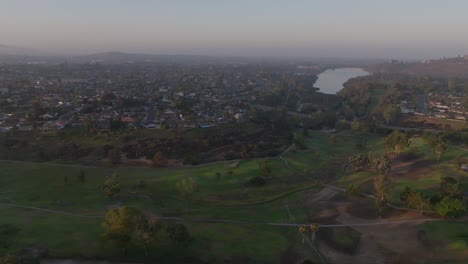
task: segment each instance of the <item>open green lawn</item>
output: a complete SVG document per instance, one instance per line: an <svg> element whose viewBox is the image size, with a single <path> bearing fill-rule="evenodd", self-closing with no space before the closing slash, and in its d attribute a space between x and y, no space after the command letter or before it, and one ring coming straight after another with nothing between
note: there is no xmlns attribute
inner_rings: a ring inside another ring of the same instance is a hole
<svg viewBox="0 0 468 264"><path fill-rule="evenodd" d="M53 166L47 164L0 162L0 203L10 203L86 215L94 215L98 218L89 218L57 214L0 205L0 224L15 224L21 229L13 248L34 244L47 245L52 257L109 258L113 253L102 249L99 243L99 236L102 232L100 216L104 215L108 207L119 204L132 206L164 216L179 216L188 219L226 219L251 222L250 224L218 224L186 221L195 241L190 252L206 261L217 263L225 261L242 261L237 258L248 256L256 263L274 263L288 247L313 260L314 256L302 243L296 228L279 228L254 223L292 222L286 209L287 205L297 224L303 222L306 214L303 204L306 194L320 190L320 183L338 180L336 184L344 187L349 184L366 185L374 174L368 172L344 173L343 164L351 153L367 152L358 146L364 139L349 132L336 133L336 144L330 141L331 134L318 131L310 131L306 139L307 149L283 154L281 158L242 160L237 168L233 168L226 164L220 164L192 167L159 169L144 167L102 167L98 168ZM467 185L467 175L456 169L453 160L457 156L467 154L463 149L451 148L440 163L432 163L430 172L420 178L402 178L395 180L392 199L397 199L400 191L408 185L418 189L436 190L441 176L449 174L462 177ZM195 193L191 202L183 200L175 188L177 181L190 176L197 181L200 191ZM121 193L112 200L105 196L100 188L106 177L116 173L121 181ZM422 158L432 160L432 154L421 138L414 138L412 145ZM367 138L368 149L378 152L384 151L383 141L381 137L373 135ZM264 176L268 183L262 187L252 187L245 184L251 177ZM261 175L258 163L268 159L272 173L268 175ZM82 183L77 180L81 170L86 174L86 182ZM143 181L144 188L136 187ZM455 238L454 243L461 245Z"/></svg>
<svg viewBox="0 0 468 264"><path fill-rule="evenodd" d="M432 223L427 223L422 226L422 230L426 231L429 235L429 238L438 240L446 242L448 247L455 250L468 250L468 223L464 222L430 222Z"/></svg>
<svg viewBox="0 0 468 264"><path fill-rule="evenodd" d="M288 215L284 205L284 199L268 201L280 195L302 187L308 183L303 181L302 185L285 183L279 166L269 185L262 188L246 188L242 182L257 173L255 161L247 161L236 168L232 176L228 175L223 165L216 165L205 167L163 170L148 168L84 168L86 183L80 183L77 178L81 168L58 167L36 164L18 164L1 162L0 202L31 206L88 215L103 215L106 207L119 202L161 215L182 216L186 218L223 219L256 222L289 222ZM14 224L21 229L17 239L16 247L33 244L48 245L50 256L57 257L71 257L104 258L112 256L113 252L99 249L98 237L102 231L100 224L103 219L78 217L5 206L0 206L0 224ZM295 240L300 240L296 230L269 227L262 225L238 225L189 222L188 226L195 238L193 250L203 252L203 259L217 262L241 256L251 256L258 261L267 263L272 261L291 244L301 247ZM187 203L180 198L174 187L177 180L185 177L196 178L200 186L200 192L196 194L193 204L187 211ZM111 200L104 195L99 188L105 177L116 172L120 177L123 194ZM303 214L300 205L301 193L288 195L292 213L300 219ZM131 187L137 184L141 179L147 183L144 189L136 191ZM219 180L215 176L216 170L223 173ZM67 183L62 179L68 177ZM312 188L316 184L311 182Z"/></svg>
<svg viewBox="0 0 468 264"><path fill-rule="evenodd" d="M164 216L181 216L185 218L204 219L225 219L254 222L288 222L289 218L284 202L287 198L291 213L299 220L303 219L303 209L300 205L303 198L301 190L316 191L318 186L316 180L307 178L288 169L280 159L268 159L272 171L271 175L265 176L268 184L263 187L248 187L244 183L252 177L261 175L258 168L259 160L242 161L236 169L223 164L175 169L161 169L138 167L99 168L52 166L48 164L0 162L0 203L10 203L86 215L103 216L107 207L117 204L129 205ZM114 253L100 249L99 236L102 231L100 218L87 218L44 212L28 209L0 206L0 224L13 224L22 229L16 238L14 249L27 245L47 245L51 257L69 257L108 258ZM268 263L278 258L279 254L291 245L297 248L302 247L297 230L293 229L275 228L262 225L240 225L188 222L187 224L195 239L193 250L202 252L203 259L217 262L248 255L255 261ZM175 187L177 180L192 176L198 183L200 191L195 194L191 205L181 198ZM100 188L106 177L115 174L119 175L121 185L121 193L112 200L106 197ZM82 170L86 176L86 180L83 184L77 179ZM145 188L135 188L141 180L145 182ZM215 172L222 173L219 178Z"/></svg>

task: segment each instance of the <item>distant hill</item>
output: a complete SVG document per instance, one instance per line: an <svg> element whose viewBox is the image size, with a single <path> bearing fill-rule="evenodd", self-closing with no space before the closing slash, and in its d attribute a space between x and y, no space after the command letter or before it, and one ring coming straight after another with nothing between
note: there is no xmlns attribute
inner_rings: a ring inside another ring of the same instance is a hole
<svg viewBox="0 0 468 264"><path fill-rule="evenodd" d="M452 58L447 58L436 60L429 60L417 62L409 63L404 63L396 61L391 62L382 64L373 65L368 67L368 70L375 73L381 72L398 73L404 73L414 75L428 75L436 77L468 77L468 55Z"/></svg>
<svg viewBox="0 0 468 264"><path fill-rule="evenodd" d="M0 63L22 64L25 63L54 63L63 62L65 59L34 49L17 47L8 45L4 45L0 44Z"/></svg>
<svg viewBox="0 0 468 264"><path fill-rule="evenodd" d="M93 63L116 64L126 63L149 62L166 62L181 63L179 62L188 63L214 63L219 62L219 58L207 56L185 55L162 55L146 54L136 53L114 52L105 52L103 53L99 53L69 57L67 59L68 62L73 63Z"/></svg>
<svg viewBox="0 0 468 264"><path fill-rule="evenodd" d="M40 52L36 50L32 49L16 47L14 46L4 45L0 44L0 55L21 55L21 56L25 55L29 56L36 55L40 55Z"/></svg>
<svg viewBox="0 0 468 264"><path fill-rule="evenodd" d="M179 55L166 55L150 54L136 53L114 52L105 52L99 53L85 55L75 56L67 58L70 63L98 63L111 64L144 62L169 63L198 64L220 64L233 63L233 64L244 63L302 63L300 62L328 65L337 65L341 67L381 63L384 61L380 59L369 60L369 59L324 58L304 57L273 57L243 56L218 56L196 55L187 55L183 54Z"/></svg>
<svg viewBox="0 0 468 264"><path fill-rule="evenodd" d="M139 54L134 54L119 52L106 52L102 53L99 53L84 55L73 56L66 59L70 62L77 63L89 63L94 62L115 63L138 62L152 60L151 55Z"/></svg>

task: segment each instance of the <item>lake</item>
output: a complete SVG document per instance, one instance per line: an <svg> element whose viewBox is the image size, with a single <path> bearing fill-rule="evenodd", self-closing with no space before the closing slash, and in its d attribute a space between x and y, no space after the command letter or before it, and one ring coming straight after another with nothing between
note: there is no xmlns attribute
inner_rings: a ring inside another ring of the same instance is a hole
<svg viewBox="0 0 468 264"><path fill-rule="evenodd" d="M335 69L330 69L323 72L318 75L318 79L314 85L315 88L320 88L320 92L327 94L335 94L343 88L343 84L347 81L352 78L369 75L370 73L361 68L339 68Z"/></svg>

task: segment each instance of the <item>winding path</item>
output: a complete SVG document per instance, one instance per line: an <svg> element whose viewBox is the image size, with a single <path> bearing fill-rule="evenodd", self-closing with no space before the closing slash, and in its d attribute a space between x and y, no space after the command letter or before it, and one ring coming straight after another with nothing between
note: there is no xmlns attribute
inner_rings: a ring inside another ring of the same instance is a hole
<svg viewBox="0 0 468 264"><path fill-rule="evenodd" d="M279 227L293 227L297 228L303 226L309 226L314 223L286 223L264 222L240 220L222 219L198 218L174 217L158 217L160 220L167 221L199 222L208 223L234 224L243 225L265 225ZM461 222L468 221L468 218L450 220L437 218L424 218L422 219L414 219L392 220L380 220L375 222L363 223L335 224L319 224L320 228L349 227L362 227L369 226L390 225L408 223L427 222L442 221ZM44 208L7 203L0 203L0 206L12 207L26 209L35 210L47 213L56 214L60 214L75 217L97 219L103 218L105 215L86 215Z"/></svg>

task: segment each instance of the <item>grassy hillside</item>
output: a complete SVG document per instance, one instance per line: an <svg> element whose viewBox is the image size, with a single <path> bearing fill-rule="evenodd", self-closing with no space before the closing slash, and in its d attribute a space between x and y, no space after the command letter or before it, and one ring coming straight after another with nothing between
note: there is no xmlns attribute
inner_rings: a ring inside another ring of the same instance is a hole
<svg viewBox="0 0 468 264"><path fill-rule="evenodd" d="M275 158L243 160L236 168L227 163L194 167L163 169L143 167L89 167L56 165L33 163L0 162L0 224L13 224L20 229L10 249L0 249L0 253L14 250L30 245L47 245L51 257L101 258L151 262L155 260L182 262L188 258L197 257L197 261L239 263L280 263L282 259L318 259L316 253L306 244L302 243L297 227L278 227L265 225L265 223L305 223L315 221L326 224L343 222L343 218L328 218L327 213L337 203L349 203L342 197L329 205L317 203L317 197L322 197L320 183L327 182L343 187L356 183L364 191L372 192L371 180L374 174L366 171L359 172L343 171L347 157L353 153L370 151L384 152L383 137L375 135L364 137L346 132L336 134L336 141L332 140L331 134L318 131L310 131L305 139L306 149L287 152ZM109 207L126 205L152 212L160 216L183 217L195 240L191 247L176 254L169 249L153 251L147 256L137 251L130 255L122 256L100 243L102 217ZM417 158L407 161L396 160L391 174L393 179L392 202L398 203L399 194L407 185L428 193L437 191L441 175L449 175L461 178L465 189L468 185L468 175L455 167L455 156L468 157L468 151L452 146L439 164L435 161L431 152L422 139L413 137L411 148ZM458 251L467 249L467 241L453 230L467 227L464 223L441 223L426 224L421 227L434 240L448 241L443 248ZM176 182L189 176L197 181L200 191L195 193L193 199L189 202L183 199L176 189ZM107 176L117 174L121 184L121 192L112 199L107 198L100 188ZM322 245L347 245L355 250L360 231L347 230L350 236L326 242ZM246 182L257 175L266 178L266 185L262 187L248 186ZM8 206L13 204L71 213L71 215L61 213ZM272 172L268 175L260 173L259 164L266 161ZM207 219L223 219L241 222L235 223L220 223L206 222ZM363 200L366 210L374 211L372 200ZM78 181L81 170L86 175L86 182ZM367 149L361 146L365 140Z"/></svg>

